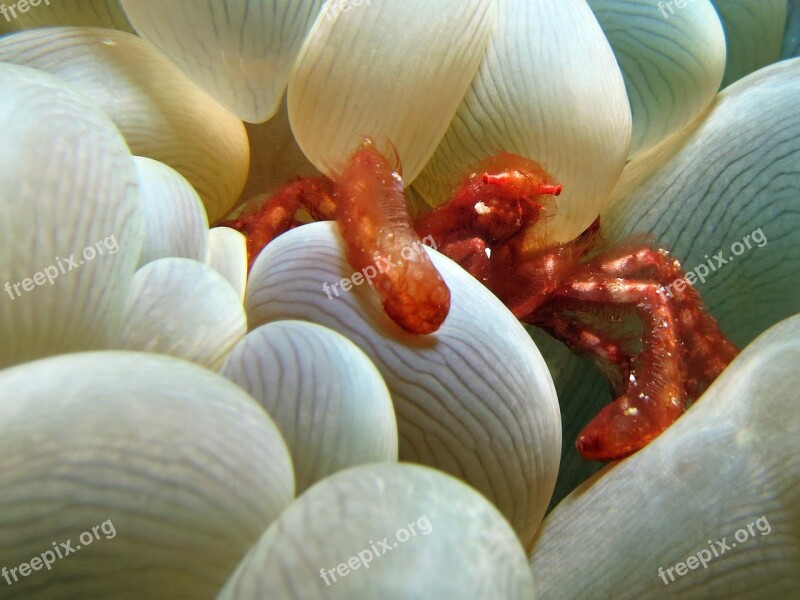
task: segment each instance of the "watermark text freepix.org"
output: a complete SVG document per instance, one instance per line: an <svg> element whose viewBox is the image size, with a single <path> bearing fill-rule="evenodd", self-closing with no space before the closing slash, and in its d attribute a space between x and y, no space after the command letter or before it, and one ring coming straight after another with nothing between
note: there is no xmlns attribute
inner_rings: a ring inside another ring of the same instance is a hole
<svg viewBox="0 0 800 600"><path fill-rule="evenodd" d="M687 271L685 276L677 279L663 288L669 298L673 296L673 291L682 292L687 284L693 287L697 280L704 284L707 277L713 272L732 261L738 256L742 255L746 249L754 248L750 240L759 248L767 245L768 241L761 228L758 228L739 241L733 243L730 250L732 255L725 258L724 251L720 251L711 257L705 255L706 263L696 266L692 271Z"/></svg>
<svg viewBox="0 0 800 600"><path fill-rule="evenodd" d="M326 18L330 20L334 19L343 13L348 12L353 8L365 5L371 6L371 0L336 0L332 2L326 12Z"/></svg>
<svg viewBox="0 0 800 600"><path fill-rule="evenodd" d="M424 536L432 532L432 527L427 516L423 515L403 528L399 529L395 534L396 541L390 542L388 536L376 542L369 540L370 548L365 548L347 560L330 569L320 568L320 576L328 587L337 581L336 575L343 577L347 576L351 570L355 571L361 567L368 568L373 559L380 557L417 535L417 527Z"/></svg>
<svg viewBox="0 0 800 600"><path fill-rule="evenodd" d="M734 535L735 541L728 543L726 537L713 542L708 540L708 548L703 548L690 556L683 562L679 562L666 569L659 567L658 575L666 586L675 581L675 573L680 577L684 576L691 570L697 569L702 563L703 568L707 569L709 564L712 560L737 547L737 543L741 544L756 536L756 528L762 536L770 534L772 530L766 516L762 517L737 530Z"/></svg>
<svg viewBox="0 0 800 600"><path fill-rule="evenodd" d="M81 254L83 259L76 259L74 253L68 258L62 259L58 257L53 258L56 264L49 265L39 272L35 273L32 277L26 278L19 282L14 283L6 282L4 288L9 297L13 300L21 296L20 288L26 292L33 291L34 285L41 286L48 282L52 286L56 278L85 264L85 262L93 260L96 256L106 254L116 254L119 249L118 242L113 234L104 239L84 248Z"/></svg>
<svg viewBox="0 0 800 600"><path fill-rule="evenodd" d="M105 535L105 539L112 539L117 535L113 522L109 519L80 534L79 539L80 543L73 547L71 539L60 543L52 542L53 550L49 549L25 562L11 568L4 566L0 570L0 574L9 586L19 581L19 576L26 577L33 571L38 571L44 567L49 571L56 560L64 558L100 539L100 531Z"/></svg>
<svg viewBox="0 0 800 600"><path fill-rule="evenodd" d="M658 10L660 11L664 19L667 20L673 15L675 15L675 8L672 7L674 6L680 9L684 8L690 3L695 1L693 0L668 0L667 2L659 1L657 5ZM667 10L671 11L667 14Z"/></svg>
<svg viewBox="0 0 800 600"><path fill-rule="evenodd" d="M322 287L329 300L339 296L338 286L345 292L350 291L352 287L361 285L366 282L370 284L378 274L382 274L402 265L403 260L409 261L425 253L424 245L436 250L437 246L432 236L428 235L420 241L403 247L400 253L401 260L396 262L392 256L385 257L379 256L377 252L374 257L374 263L369 265L338 282L330 283L323 283Z"/></svg>
<svg viewBox="0 0 800 600"><path fill-rule="evenodd" d="M19 0L18 2L7 5L4 3L0 5L0 12L5 18L7 22L10 22L18 16L17 12L21 13L26 13L32 7L38 7L43 1L46 6L50 6L50 0Z"/></svg>

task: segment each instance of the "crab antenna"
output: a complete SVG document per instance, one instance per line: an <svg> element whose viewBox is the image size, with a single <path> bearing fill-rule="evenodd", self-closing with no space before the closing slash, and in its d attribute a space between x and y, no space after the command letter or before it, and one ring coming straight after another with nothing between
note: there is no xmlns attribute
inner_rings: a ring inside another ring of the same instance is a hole
<svg viewBox="0 0 800 600"><path fill-rule="evenodd" d="M540 186L539 190L540 194L547 195L551 195L558 196L562 192L563 186L559 184L554 185L546 184L541 186Z"/></svg>
<svg viewBox="0 0 800 600"><path fill-rule="evenodd" d="M483 184L487 184L502 185L508 182L512 178L518 176L508 173L492 174L484 173L482 177ZM561 184L537 184L536 192L540 195L559 195L563 188Z"/></svg>

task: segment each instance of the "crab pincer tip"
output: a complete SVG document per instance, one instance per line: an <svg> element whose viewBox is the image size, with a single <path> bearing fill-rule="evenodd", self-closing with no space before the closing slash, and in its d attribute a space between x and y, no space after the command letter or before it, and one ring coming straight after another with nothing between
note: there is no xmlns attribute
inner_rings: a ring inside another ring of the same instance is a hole
<svg viewBox="0 0 800 600"><path fill-rule="evenodd" d="M564 187L560 184L547 184L541 186L540 191L541 195L550 195L559 196L563 188Z"/></svg>

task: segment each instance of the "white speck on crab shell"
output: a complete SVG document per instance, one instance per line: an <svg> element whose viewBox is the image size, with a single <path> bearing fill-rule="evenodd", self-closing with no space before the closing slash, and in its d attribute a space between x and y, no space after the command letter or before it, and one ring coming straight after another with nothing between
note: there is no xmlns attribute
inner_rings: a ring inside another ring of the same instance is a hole
<svg viewBox="0 0 800 600"><path fill-rule="evenodd" d="M483 203L482 201L475 204L474 207L475 212L480 215L485 215L491 213L491 210L486 206L484 202Z"/></svg>

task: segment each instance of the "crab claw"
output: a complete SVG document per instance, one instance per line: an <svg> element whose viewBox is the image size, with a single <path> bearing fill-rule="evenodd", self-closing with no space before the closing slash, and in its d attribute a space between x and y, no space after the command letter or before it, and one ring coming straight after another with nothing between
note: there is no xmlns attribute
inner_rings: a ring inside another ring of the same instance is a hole
<svg viewBox="0 0 800 600"><path fill-rule="evenodd" d="M576 445L580 455L589 460L608 461L621 459L639 450L659 435L685 412L685 402L674 398L667 401L653 398L645 394L632 395L624 395L605 406L579 434Z"/></svg>
<svg viewBox="0 0 800 600"><path fill-rule="evenodd" d="M450 291L431 261L418 234L414 229L407 211L399 165L395 166L377 150L371 140L365 140L361 147L355 151L342 171L334 177L335 189L336 219L345 242L345 252L350 264L370 282L380 298L387 315L405 331L418 334L427 334L437 331L448 314L450 306Z"/></svg>

